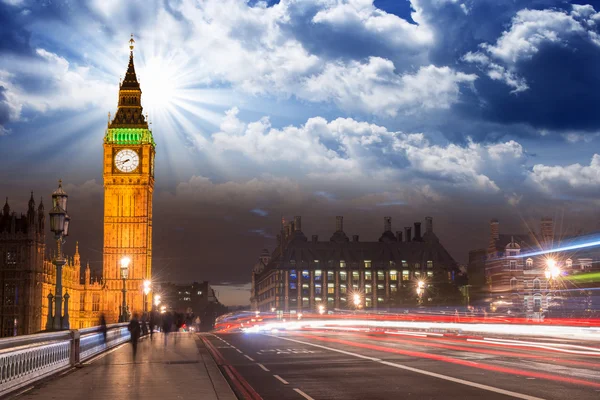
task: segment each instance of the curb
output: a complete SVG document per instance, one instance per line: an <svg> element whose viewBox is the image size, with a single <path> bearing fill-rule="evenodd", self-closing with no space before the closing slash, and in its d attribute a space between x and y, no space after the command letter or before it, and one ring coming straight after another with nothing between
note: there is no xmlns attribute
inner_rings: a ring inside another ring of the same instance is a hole
<svg viewBox="0 0 600 400"><path fill-rule="evenodd" d="M239 373L234 367L228 364L220 352L210 342L210 341L203 336L200 337L206 348L213 358L215 362L222 371L238 397L244 400L263 400L262 398L252 387Z"/></svg>

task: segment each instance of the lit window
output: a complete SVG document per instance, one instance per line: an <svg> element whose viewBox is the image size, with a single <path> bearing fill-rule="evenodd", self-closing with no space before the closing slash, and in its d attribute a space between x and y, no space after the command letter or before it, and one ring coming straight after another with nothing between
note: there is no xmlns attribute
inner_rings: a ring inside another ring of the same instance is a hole
<svg viewBox="0 0 600 400"><path fill-rule="evenodd" d="M346 266L346 262L343 260L341 260L340 263L340 268L345 268Z"/></svg>
<svg viewBox="0 0 600 400"><path fill-rule="evenodd" d="M352 271L352 278L354 281L358 281L359 279L359 271Z"/></svg>
<svg viewBox="0 0 600 400"><path fill-rule="evenodd" d="M303 289L307 289L309 288L309 284L307 283L303 283L302 286Z"/></svg>
<svg viewBox="0 0 600 400"><path fill-rule="evenodd" d="M389 261L389 264L390 268L394 268L396 264L395 261Z"/></svg>
<svg viewBox="0 0 600 400"><path fill-rule="evenodd" d="M415 271L414 274L415 278L420 278L421 274L421 272L419 271Z"/></svg>
<svg viewBox="0 0 600 400"><path fill-rule="evenodd" d="M384 271L377 271L377 280L383 280L385 279L385 275Z"/></svg>
<svg viewBox="0 0 600 400"><path fill-rule="evenodd" d="M377 289L380 290L384 290L384 285L382 284L377 284Z"/></svg>
<svg viewBox="0 0 600 400"><path fill-rule="evenodd" d="M377 298L378 303L382 303L384 302L384 298L380 297Z"/></svg>
<svg viewBox="0 0 600 400"><path fill-rule="evenodd" d="M427 271L427 277L433 277L433 271Z"/></svg>
<svg viewBox="0 0 600 400"><path fill-rule="evenodd" d="M322 300L322 298L320 297L315 297L315 301L317 302L321 302Z"/></svg>
<svg viewBox="0 0 600 400"><path fill-rule="evenodd" d="M402 260L402 267L404 268L408 268L408 262L406 260Z"/></svg>
<svg viewBox="0 0 600 400"><path fill-rule="evenodd" d="M352 287L353 291L358 291L359 287L358 284L353 284Z"/></svg>
<svg viewBox="0 0 600 400"><path fill-rule="evenodd" d="M408 281L410 278L410 271L406 270L403 270L402 273L402 280L404 281Z"/></svg>
<svg viewBox="0 0 600 400"><path fill-rule="evenodd" d="M390 292L392 293L396 293L397 291L397 285L395 284L391 284L390 287Z"/></svg>
<svg viewBox="0 0 600 400"><path fill-rule="evenodd" d="M322 294L322 288L321 284L315 284L315 294L318 295Z"/></svg>
<svg viewBox="0 0 600 400"><path fill-rule="evenodd" d="M398 271L394 270L391 270L389 273L391 282L392 281L397 281L398 279Z"/></svg>
<svg viewBox="0 0 600 400"><path fill-rule="evenodd" d="M370 297L366 297L365 300L365 307L367 308L371 308L372 306L372 298Z"/></svg>
<svg viewBox="0 0 600 400"><path fill-rule="evenodd" d="M429 269L433 268L433 261L429 260L428 262L427 260L427 268Z"/></svg>
<svg viewBox="0 0 600 400"><path fill-rule="evenodd" d="M310 274L308 270L303 270L302 273L302 279L308 279L310 278Z"/></svg>
<svg viewBox="0 0 600 400"><path fill-rule="evenodd" d="M366 271L364 272L365 276L364 279L368 281L372 280L372 272L370 271Z"/></svg>
<svg viewBox="0 0 600 400"><path fill-rule="evenodd" d="M92 297L92 311L100 311L100 295L98 294L93 294Z"/></svg>
<svg viewBox="0 0 600 400"><path fill-rule="evenodd" d="M526 267L529 269L533 267L533 259L529 258L526 261Z"/></svg>
<svg viewBox="0 0 600 400"><path fill-rule="evenodd" d="M197 294L198 295L202 295L202 291L198 291Z"/></svg>
<svg viewBox="0 0 600 400"><path fill-rule="evenodd" d="M291 280L295 280L297 279L297 275L296 270L291 270L289 274Z"/></svg>
<svg viewBox="0 0 600 400"><path fill-rule="evenodd" d="M347 272L345 271L339 271L339 276L340 280L345 281L347 280Z"/></svg>
<svg viewBox="0 0 600 400"><path fill-rule="evenodd" d="M327 299L328 307L333 307L334 303L334 298L332 297L328 297Z"/></svg>
<svg viewBox="0 0 600 400"><path fill-rule="evenodd" d="M334 283L328 283L327 286L327 293L330 294L334 294L335 292L335 287Z"/></svg>
<svg viewBox="0 0 600 400"><path fill-rule="evenodd" d="M347 292L347 285L345 284L340 284L340 294L346 294Z"/></svg>
<svg viewBox="0 0 600 400"><path fill-rule="evenodd" d="M368 284L366 285L365 286L365 293L368 294L372 293L372 285Z"/></svg>
<svg viewBox="0 0 600 400"><path fill-rule="evenodd" d="M364 268L367 269L371 268L372 263L371 262L370 260L365 260L364 263Z"/></svg>
<svg viewBox="0 0 600 400"><path fill-rule="evenodd" d="M315 270L314 273L314 280L316 281L320 281L322 278L322 271L320 270Z"/></svg>
<svg viewBox="0 0 600 400"><path fill-rule="evenodd" d="M297 284L295 282L291 282L293 283L290 283L290 289L295 290L293 289L297 289Z"/></svg>
<svg viewBox="0 0 600 400"><path fill-rule="evenodd" d="M302 307L308 307L309 305L309 298L307 297L303 297L302 300Z"/></svg>

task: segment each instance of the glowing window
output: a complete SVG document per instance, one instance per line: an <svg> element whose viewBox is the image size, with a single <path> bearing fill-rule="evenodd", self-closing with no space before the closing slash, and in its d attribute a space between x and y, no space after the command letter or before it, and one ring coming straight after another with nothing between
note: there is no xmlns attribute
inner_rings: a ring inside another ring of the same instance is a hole
<svg viewBox="0 0 600 400"><path fill-rule="evenodd" d="M402 273L402 280L404 281L408 281L410 278L410 271L406 270L403 270Z"/></svg>
<svg viewBox="0 0 600 400"><path fill-rule="evenodd" d="M371 262L370 260L365 260L364 263L364 268L367 269L371 268L372 263Z"/></svg>
<svg viewBox="0 0 600 400"><path fill-rule="evenodd" d="M394 270L392 270L389 272L390 280L393 281L397 281L398 279L398 271Z"/></svg>

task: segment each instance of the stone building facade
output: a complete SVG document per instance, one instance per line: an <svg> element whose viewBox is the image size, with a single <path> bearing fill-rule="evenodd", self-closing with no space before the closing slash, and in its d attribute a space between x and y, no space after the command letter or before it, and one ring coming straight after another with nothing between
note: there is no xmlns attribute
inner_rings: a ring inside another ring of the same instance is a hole
<svg viewBox="0 0 600 400"><path fill-rule="evenodd" d="M582 284L580 278L587 274L600 271L598 250L582 248L568 249L575 243L585 243L585 235L555 235L553 219L549 218L541 218L539 230L512 234L500 233L500 222L494 218L490 223L490 237L485 260L473 265L473 269L483 267L485 271L485 287L477 288L484 294L484 301L490 307L491 311L523 313L529 314L546 312L553 307L557 309L567 307L567 303L589 288L598 284L593 282Z"/></svg>
<svg viewBox="0 0 600 400"><path fill-rule="evenodd" d="M45 242L45 216L43 203L41 200L37 208L32 194L26 214L13 213L7 199L0 215L0 300L0 333L2 337L34 333L44 330L48 313L48 294L54 293L56 274L56 267L48 257ZM97 324L102 306L102 289L100 283L91 281L89 264L81 275L82 268L77 245L75 254L67 259L67 263L63 268L63 292L69 294L69 309L71 328L89 327Z"/></svg>
<svg viewBox="0 0 600 400"><path fill-rule="evenodd" d="M335 230L329 241L322 241L314 234L310 240L302 232L301 217L295 217L293 221L284 225L281 233L278 237L278 247L271 253L264 249L252 271L252 285L251 302L253 310L291 312L316 311L321 305L329 310L353 308L353 295L358 294L364 309L378 309L389 308L399 290L407 288L412 291L416 289L418 281L424 281L430 290L434 290L433 286L436 281L452 282L458 271L457 264L442 245L433 230L432 218L426 218L425 233L421 236L421 222L414 223L414 236L410 226L393 234L391 217L384 217L384 231L377 242L361 242L358 235L353 235L351 240L344 231L343 217L337 216Z"/></svg>

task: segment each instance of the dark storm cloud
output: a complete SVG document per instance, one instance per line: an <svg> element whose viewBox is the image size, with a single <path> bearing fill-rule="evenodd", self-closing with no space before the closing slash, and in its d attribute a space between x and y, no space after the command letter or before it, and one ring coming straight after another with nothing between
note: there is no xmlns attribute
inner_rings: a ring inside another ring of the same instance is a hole
<svg viewBox="0 0 600 400"><path fill-rule="evenodd" d="M11 114L11 107L8 102L6 94L6 88L0 85L0 135L2 135L5 131L4 125L9 122Z"/></svg>

